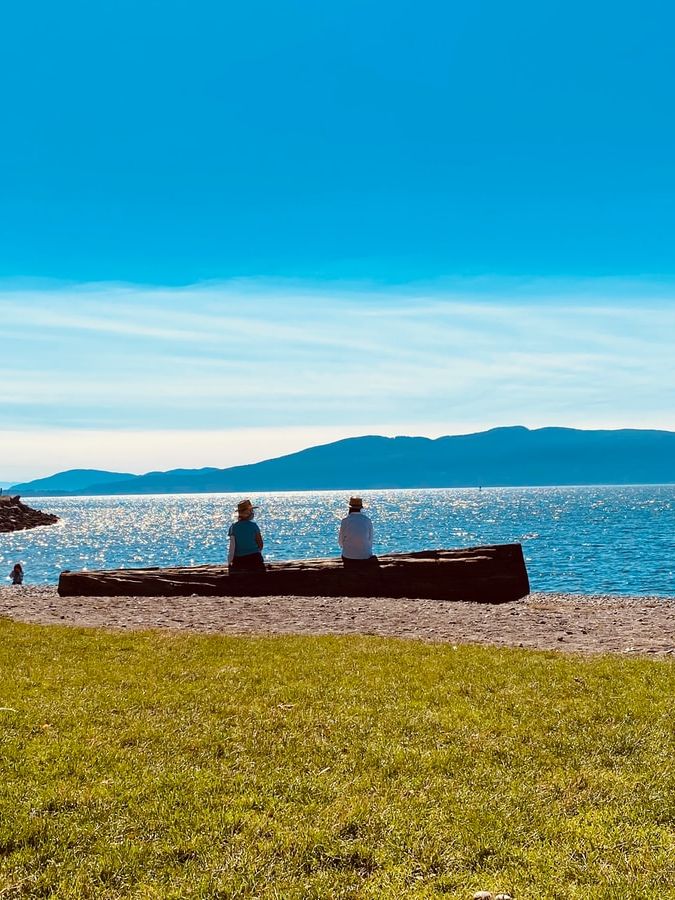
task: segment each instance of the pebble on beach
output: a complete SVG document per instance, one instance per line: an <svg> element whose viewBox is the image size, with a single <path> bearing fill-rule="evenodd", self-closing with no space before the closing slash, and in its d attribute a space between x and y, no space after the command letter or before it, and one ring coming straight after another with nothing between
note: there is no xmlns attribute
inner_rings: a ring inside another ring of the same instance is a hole
<svg viewBox="0 0 675 900"><path fill-rule="evenodd" d="M365 634L449 643L454 647L466 643L568 652L625 654L630 647L630 655L675 656L675 598L579 597L575 595L533 594L515 604L487 604L378 598L269 597L255 598L203 596L187 602L185 597L60 597L54 585L26 585L21 589L0 583L0 616L38 624L67 624L82 627L138 629L157 628L227 634ZM556 641L561 615L568 625L575 624L574 634L562 643ZM517 607L519 616L509 615Z"/></svg>

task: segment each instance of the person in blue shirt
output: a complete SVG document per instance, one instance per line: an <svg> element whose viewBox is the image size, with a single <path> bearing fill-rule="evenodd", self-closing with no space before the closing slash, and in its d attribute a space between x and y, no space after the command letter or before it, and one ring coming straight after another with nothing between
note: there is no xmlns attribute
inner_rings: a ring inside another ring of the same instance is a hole
<svg viewBox="0 0 675 900"><path fill-rule="evenodd" d="M259 527L253 520L256 508L248 498L238 503L237 508L238 519L230 527L228 532L229 540L228 563L231 572L239 572L243 571L254 572L266 572L265 565L262 555L263 539Z"/></svg>

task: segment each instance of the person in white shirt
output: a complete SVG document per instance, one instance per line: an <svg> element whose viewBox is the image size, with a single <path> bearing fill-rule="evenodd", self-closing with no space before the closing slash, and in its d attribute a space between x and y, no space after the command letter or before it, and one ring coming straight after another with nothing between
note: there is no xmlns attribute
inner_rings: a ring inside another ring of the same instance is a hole
<svg viewBox="0 0 675 900"><path fill-rule="evenodd" d="M349 513L341 522L338 538L338 542L342 552L342 560L345 568L361 568L365 566L378 565L377 557L373 555L373 528L371 520L363 511L363 500L359 497L351 497L349 501Z"/></svg>

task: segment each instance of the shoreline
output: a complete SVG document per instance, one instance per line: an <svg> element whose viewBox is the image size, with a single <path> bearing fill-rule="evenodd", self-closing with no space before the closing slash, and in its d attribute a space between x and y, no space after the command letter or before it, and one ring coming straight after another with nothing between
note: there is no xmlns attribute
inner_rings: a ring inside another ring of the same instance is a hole
<svg viewBox="0 0 675 900"><path fill-rule="evenodd" d="M0 586L0 616L23 623L109 629L122 631L156 629L178 632L235 635L367 635L455 644L465 643L589 654L603 653L675 657L675 598L606 596L539 592L517 601L495 605L472 602L378 598L271 597L59 597L55 586L29 585L20 587Z"/></svg>
<svg viewBox="0 0 675 900"><path fill-rule="evenodd" d="M59 521L59 517L54 514L44 512L40 509L36 509L21 502L20 496L0 493L0 533L6 534L54 525Z"/></svg>

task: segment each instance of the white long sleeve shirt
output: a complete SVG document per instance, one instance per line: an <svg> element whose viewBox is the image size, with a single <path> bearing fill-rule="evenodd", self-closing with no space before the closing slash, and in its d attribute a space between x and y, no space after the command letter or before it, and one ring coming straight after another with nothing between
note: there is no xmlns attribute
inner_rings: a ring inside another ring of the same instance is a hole
<svg viewBox="0 0 675 900"><path fill-rule="evenodd" d="M373 529L371 520L363 512L354 512L342 519L339 532L338 541L343 556L350 559L369 559L373 554L372 544L373 540Z"/></svg>

